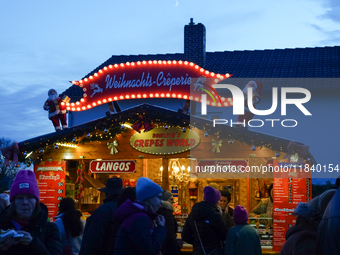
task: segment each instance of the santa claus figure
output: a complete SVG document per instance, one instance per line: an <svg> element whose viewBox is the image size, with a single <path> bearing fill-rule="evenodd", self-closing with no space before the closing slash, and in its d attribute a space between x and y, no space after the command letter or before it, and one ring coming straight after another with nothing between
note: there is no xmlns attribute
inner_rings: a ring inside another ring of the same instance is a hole
<svg viewBox="0 0 340 255"><path fill-rule="evenodd" d="M48 92L48 96L49 96L44 105L44 110L49 111L48 117L52 122L54 126L56 131L61 131L60 122L62 126L62 130L68 128L67 124L66 113L67 112L66 107L66 101L68 97L63 99L60 97L55 89L50 89Z"/></svg>
<svg viewBox="0 0 340 255"><path fill-rule="evenodd" d="M263 83L259 81L250 81L244 88L242 91L243 91L245 103L244 101L245 108L244 106L244 115L239 115L238 118L238 122L245 122L246 126L248 122L248 121L252 119L254 116L255 115L251 112L250 111L248 107L248 97L251 96L251 95L248 95L248 88L250 88L252 89L252 100L253 106L256 110L256 105L260 103L261 99Z"/></svg>

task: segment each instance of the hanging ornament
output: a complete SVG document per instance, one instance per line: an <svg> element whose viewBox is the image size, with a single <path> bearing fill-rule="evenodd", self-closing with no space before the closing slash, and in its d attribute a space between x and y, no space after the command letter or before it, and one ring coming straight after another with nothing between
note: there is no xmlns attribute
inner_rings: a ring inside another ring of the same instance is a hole
<svg viewBox="0 0 340 255"><path fill-rule="evenodd" d="M256 147L254 146L251 148L254 152L256 149Z"/></svg>
<svg viewBox="0 0 340 255"><path fill-rule="evenodd" d="M233 142L231 139L227 142L230 144L234 143Z"/></svg>
<svg viewBox="0 0 340 255"><path fill-rule="evenodd" d="M110 154L113 155L118 153L119 152L116 147L118 146L118 143L115 139L112 143L108 142L107 145L108 149L110 149Z"/></svg>
<svg viewBox="0 0 340 255"><path fill-rule="evenodd" d="M120 128L123 130L125 129L125 126L123 125L122 124Z"/></svg>
<svg viewBox="0 0 340 255"><path fill-rule="evenodd" d="M108 131L108 129L106 127L104 130L104 133L107 133Z"/></svg>
<svg viewBox="0 0 340 255"><path fill-rule="evenodd" d="M60 146L56 145L55 144L54 149L58 149L59 147Z"/></svg>
<svg viewBox="0 0 340 255"><path fill-rule="evenodd" d="M89 139L91 138L91 134L89 133L85 136Z"/></svg>
<svg viewBox="0 0 340 255"><path fill-rule="evenodd" d="M77 199L80 199L84 197L83 195L84 185L83 186L84 181L84 177L85 173L84 168L85 170L85 165L83 161L82 160L78 167L77 172L77 179L75 183L78 183L78 189L76 191L77 195Z"/></svg>
<svg viewBox="0 0 340 255"><path fill-rule="evenodd" d="M208 132L205 132L204 136L207 137L208 137L209 133L208 135Z"/></svg>
<svg viewBox="0 0 340 255"><path fill-rule="evenodd" d="M75 138L73 138L72 141L75 142L78 140Z"/></svg>
<svg viewBox="0 0 340 255"><path fill-rule="evenodd" d="M186 128L183 128L182 131L184 134L186 132Z"/></svg>
<svg viewBox="0 0 340 255"><path fill-rule="evenodd" d="M27 152L24 152L23 155L24 156L26 157L27 156Z"/></svg>
<svg viewBox="0 0 340 255"><path fill-rule="evenodd" d="M169 128L168 124L167 126L166 124L164 128L166 129L164 130L166 130L170 129Z"/></svg>
<svg viewBox="0 0 340 255"><path fill-rule="evenodd" d="M40 153L44 153L44 149L40 149L39 152Z"/></svg>
<svg viewBox="0 0 340 255"><path fill-rule="evenodd" d="M213 147L212 152L216 153L220 153L221 151L220 152L220 148L222 145L223 140L222 142L222 140L218 141L217 142L214 138L212 141L212 145Z"/></svg>
<svg viewBox="0 0 340 255"><path fill-rule="evenodd" d="M278 151L275 155L276 157L280 157L280 153Z"/></svg>

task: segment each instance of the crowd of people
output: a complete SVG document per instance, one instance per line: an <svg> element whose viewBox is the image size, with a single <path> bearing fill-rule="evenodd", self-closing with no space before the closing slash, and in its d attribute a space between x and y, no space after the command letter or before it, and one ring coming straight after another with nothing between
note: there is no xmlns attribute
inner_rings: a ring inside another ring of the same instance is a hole
<svg viewBox="0 0 340 255"><path fill-rule="evenodd" d="M73 199L66 197L60 201L58 215L53 223L48 220L48 211L47 206L40 202L39 190L34 172L27 170L20 170L14 179L9 196L0 194L0 230L14 229L13 234L0 238L0 254L51 255L122 254L161 254L165 255L170 254L176 255L181 254L182 243L177 237L177 222L174 216L173 199L172 193L163 189L149 178L141 177L137 180L136 188L130 187L124 188L121 178L108 178L105 188L99 190L105 193L104 203L95 210L86 222L81 218L82 214L76 207ZM260 237L255 228L248 225L248 210L240 204L233 209L229 205L231 198L229 191L222 191L207 185L203 190L203 201L195 203L185 223L182 233L182 241L193 245L193 255L255 255L262 254ZM335 188L328 190L307 203L299 203L293 213L297 216L296 224L288 229L286 235L287 240L280 253L281 255L340 254L340 190Z"/></svg>

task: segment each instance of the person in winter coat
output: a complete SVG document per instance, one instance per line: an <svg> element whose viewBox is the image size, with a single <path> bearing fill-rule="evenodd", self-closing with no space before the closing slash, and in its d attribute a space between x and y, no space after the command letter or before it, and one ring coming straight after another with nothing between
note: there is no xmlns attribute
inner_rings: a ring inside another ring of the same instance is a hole
<svg viewBox="0 0 340 255"><path fill-rule="evenodd" d="M180 248L176 239L177 239L177 229L178 227L177 222L173 214L173 207L172 203L173 201L173 197L172 193L166 190L164 190L162 194L162 203L157 213L164 216L165 220L165 226L167 229L167 234L165 239L161 250L162 254L163 255L179 255L181 252Z"/></svg>
<svg viewBox="0 0 340 255"><path fill-rule="evenodd" d="M122 179L114 177L107 180L105 187L99 190L105 193L106 198L104 200L104 204L103 204L93 212L91 216L87 219L80 251L79 255L93 255L97 254L106 255L108 252L110 245L110 234L112 230L109 228L110 224L109 223L112 219L116 210L117 206L116 202L117 198L122 191L123 184Z"/></svg>
<svg viewBox="0 0 340 255"><path fill-rule="evenodd" d="M30 170L20 170L17 174L12 184L10 192L10 197L11 205L6 208L0 215L0 229L4 230L13 229L21 236L17 237L6 237L0 240L0 254L7 255L48 255L62 255L62 245L60 240L59 231L55 224L47 221L48 217L48 211L46 206L38 201L40 201L39 190L34 172Z"/></svg>
<svg viewBox="0 0 340 255"><path fill-rule="evenodd" d="M64 248L71 244L73 254L78 255L81 245L83 236L83 232L85 227L85 220L81 219L82 213L75 208L75 203L73 199L69 197L66 197L61 200L59 204L59 214L56 218L55 224L57 225L60 233L61 240Z"/></svg>
<svg viewBox="0 0 340 255"><path fill-rule="evenodd" d="M221 196L220 192L216 189L210 186L206 186L203 190L204 194L204 201L199 202L194 205L184 225L182 236L183 241L193 245L193 255L209 254L210 252L214 252L214 254L223 254L224 242L228 229L220 211L217 207Z"/></svg>
<svg viewBox="0 0 340 255"><path fill-rule="evenodd" d="M156 214L162 202L161 197L163 191L161 187L148 178L140 177L137 182L136 187L137 202L133 202L128 200L119 207L116 212L114 217L123 222L122 223L118 231L116 238L114 250L114 254L118 255L132 255L145 254L150 255L161 254L160 251L167 232L164 217Z"/></svg>
<svg viewBox="0 0 340 255"><path fill-rule="evenodd" d="M318 227L317 234L318 237L317 254L324 255L331 255L340 254L340 189L338 188L335 193L333 197L327 206L321 221Z"/></svg>
<svg viewBox="0 0 340 255"><path fill-rule="evenodd" d="M226 246L225 255L262 255L261 246L261 241L259 235L256 230L256 229L252 227L247 224L248 218L248 212L243 206L239 205L234 208L233 218L236 225L229 230L226 239Z"/></svg>
<svg viewBox="0 0 340 255"><path fill-rule="evenodd" d="M327 191L320 195L314 198L307 204L302 202L298 204L293 213L297 216L296 224L288 229L286 233L286 242L281 250L280 255L313 255L317 252L316 248L317 240L317 229L320 222L323 214L329 202L337 190L333 189Z"/></svg>

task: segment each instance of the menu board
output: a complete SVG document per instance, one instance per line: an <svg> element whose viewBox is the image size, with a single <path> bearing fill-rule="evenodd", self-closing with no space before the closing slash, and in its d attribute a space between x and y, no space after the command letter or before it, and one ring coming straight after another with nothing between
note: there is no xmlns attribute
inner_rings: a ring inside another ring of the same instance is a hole
<svg viewBox="0 0 340 255"><path fill-rule="evenodd" d="M304 171L303 165L299 165L290 163L276 163L276 166L280 167L280 169L286 169L285 172L277 171L279 172L273 172L273 244L273 251L280 251L286 241L285 237L287 229L296 223L296 217L292 214L298 203L303 202L308 202L311 198L312 195L311 190L311 173Z"/></svg>
<svg viewBox="0 0 340 255"><path fill-rule="evenodd" d="M49 161L47 162L43 162L38 165L34 165L34 170L36 177L40 193L40 201L46 205L48 209L48 216L50 221L53 222L53 217L57 216L58 210L58 205L60 201L65 195L65 177L66 161Z"/></svg>

